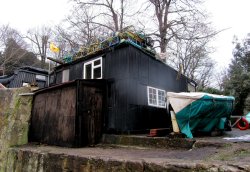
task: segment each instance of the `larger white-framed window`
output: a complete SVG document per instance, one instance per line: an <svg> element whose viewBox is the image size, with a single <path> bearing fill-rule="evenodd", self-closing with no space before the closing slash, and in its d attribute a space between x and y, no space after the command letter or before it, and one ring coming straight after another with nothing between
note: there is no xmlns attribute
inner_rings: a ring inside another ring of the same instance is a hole
<svg viewBox="0 0 250 172"><path fill-rule="evenodd" d="M148 86L147 87L148 103L148 105L158 107L165 108L166 106L165 98L166 94L165 90L163 90L156 88Z"/></svg>
<svg viewBox="0 0 250 172"><path fill-rule="evenodd" d="M95 59L91 61L84 63L83 78L86 79L101 79L102 77L102 57Z"/></svg>

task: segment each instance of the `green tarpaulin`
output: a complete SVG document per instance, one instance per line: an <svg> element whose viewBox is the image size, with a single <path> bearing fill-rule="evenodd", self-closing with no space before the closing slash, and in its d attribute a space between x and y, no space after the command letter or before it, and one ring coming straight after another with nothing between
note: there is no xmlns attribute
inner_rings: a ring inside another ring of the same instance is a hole
<svg viewBox="0 0 250 172"><path fill-rule="evenodd" d="M247 120L249 124L250 122L250 111L246 116L246 120Z"/></svg>
<svg viewBox="0 0 250 172"><path fill-rule="evenodd" d="M226 119L229 119L233 108L234 97L209 94L205 93L178 93L168 92L167 95L170 103L176 115L177 122L181 132L185 134L189 138L193 138L192 132L198 131L201 132L212 132L215 128L223 130L225 125Z"/></svg>

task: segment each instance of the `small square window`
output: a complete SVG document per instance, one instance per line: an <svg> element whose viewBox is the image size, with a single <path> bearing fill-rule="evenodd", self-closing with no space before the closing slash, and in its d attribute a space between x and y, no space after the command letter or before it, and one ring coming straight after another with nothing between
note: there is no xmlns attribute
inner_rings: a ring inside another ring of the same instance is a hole
<svg viewBox="0 0 250 172"><path fill-rule="evenodd" d="M65 70L63 70L62 77L62 82L68 82L69 80L69 69Z"/></svg>

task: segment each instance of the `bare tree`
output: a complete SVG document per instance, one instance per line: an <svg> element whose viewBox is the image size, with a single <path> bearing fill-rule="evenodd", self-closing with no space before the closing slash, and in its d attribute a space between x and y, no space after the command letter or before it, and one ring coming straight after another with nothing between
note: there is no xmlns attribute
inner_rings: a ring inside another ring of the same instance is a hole
<svg viewBox="0 0 250 172"><path fill-rule="evenodd" d="M216 85L215 85L220 91L224 91L224 84L225 80L229 80L227 79L228 77L228 73L226 68L223 69L218 72L214 73L214 78Z"/></svg>
<svg viewBox="0 0 250 172"><path fill-rule="evenodd" d="M147 9L151 9L153 7L154 11L153 18L157 27L157 29L150 35L153 35L159 47L161 54L163 54L162 60L166 60L166 62L185 75L199 83L202 88L208 85L211 77L212 77L212 71L214 67L214 63L209 56L210 53L213 52L213 48L209 44L215 35L219 33L212 28L210 23L206 22L208 17L204 11L200 8L201 2L200 0L183 0L179 1L173 0L167 0L163 1L159 0L148 0L148 4Z"/></svg>
<svg viewBox="0 0 250 172"><path fill-rule="evenodd" d="M20 61L25 57L27 57L28 53L28 51L26 51L27 44L24 42L20 35L18 31L6 25L0 27L0 66L2 70L2 74L8 74L12 73L14 69L20 66Z"/></svg>
<svg viewBox="0 0 250 172"><path fill-rule="evenodd" d="M49 40L52 34L52 32L51 28L46 27L42 27L42 28L33 29L29 30L26 36L24 37L27 38L31 43L31 45L34 53L41 57L41 68L44 68L45 66L45 62L47 54L47 52L49 44Z"/></svg>
<svg viewBox="0 0 250 172"><path fill-rule="evenodd" d="M210 87L213 82L214 84L213 76L213 72L215 64L215 62L209 58L207 58L203 65L196 70L194 74L195 76L194 75L194 79L198 84L198 86L202 89L207 88L205 87Z"/></svg>
<svg viewBox="0 0 250 172"><path fill-rule="evenodd" d="M80 44L81 45L88 45L93 42L97 40L97 35L102 35L106 33L100 32L108 29L106 28L100 27L100 25L95 22L95 19L98 18L98 15L94 14L92 10L84 8L77 6L74 11L71 15L72 16L68 16L66 20L69 26L68 28L67 26L67 32L65 29L59 28L57 29L59 32L62 38L66 40L70 45L73 48Z"/></svg>
<svg viewBox="0 0 250 172"><path fill-rule="evenodd" d="M103 27L114 32L117 31L122 30L125 24L126 12L129 11L130 6L133 1L125 0L113 1L115 0L72 0L79 4L81 8L89 9L92 8L95 15L89 23Z"/></svg>
<svg viewBox="0 0 250 172"><path fill-rule="evenodd" d="M6 45L8 41L8 39L12 38L13 39L19 44L23 46L24 47L28 46L26 45L28 44L24 42L24 41L20 35L20 33L16 30L12 28L8 25L4 25L0 27L0 49L2 50Z"/></svg>
<svg viewBox="0 0 250 172"><path fill-rule="evenodd" d="M179 1L175 0L148 0L147 11L151 9L151 6L154 10L153 19L156 18L156 22L157 28L152 35L154 35L156 40L159 44L159 46L161 53L166 53L168 45L173 38L182 40L185 39L190 39L190 37L185 37L185 33L184 35L183 32L192 32L195 26L203 24L208 25L210 24L205 22L205 20L207 17L204 11L198 7L202 4L200 0L183 0ZM196 35L193 35L192 39L202 39L208 37L214 36L216 33L211 30L210 32L200 33Z"/></svg>
<svg viewBox="0 0 250 172"><path fill-rule="evenodd" d="M176 38L172 40L170 45L169 46L169 58L167 59L167 63L169 63L173 64L176 69L179 69L180 65L182 66L183 74L184 74L192 78L194 77L194 73L197 68L203 65L205 65L210 53L213 52L213 48L209 46L210 38L202 39L195 39L192 35L196 33L194 29L193 32L191 32L187 33L186 37L190 39L176 39Z"/></svg>
<svg viewBox="0 0 250 172"><path fill-rule="evenodd" d="M112 0L87 1L83 1L77 0L77 5L73 9L72 14L64 20L64 27L58 26L56 27L57 39L61 40L58 42L63 42L66 52L67 53L71 53L78 52L82 48L96 42L101 41L108 36L110 36L110 32L114 33L113 32L122 28L124 23L124 12L127 5L127 1L123 0L116 2ZM119 21L120 24L116 23ZM116 6L119 4L121 6Z"/></svg>
<svg viewBox="0 0 250 172"><path fill-rule="evenodd" d="M200 35L200 32L205 33L209 33L209 29L203 24L197 24L192 30L188 31L184 31L182 34L185 39L173 38L168 46L169 50L168 55L166 62L171 65L176 69L180 71L185 75L194 80L198 82L198 83L202 88L208 86L210 79L212 76L212 71L214 67L215 63L209 56L214 49L209 45L211 38L210 36L197 39L196 38L197 35Z"/></svg>

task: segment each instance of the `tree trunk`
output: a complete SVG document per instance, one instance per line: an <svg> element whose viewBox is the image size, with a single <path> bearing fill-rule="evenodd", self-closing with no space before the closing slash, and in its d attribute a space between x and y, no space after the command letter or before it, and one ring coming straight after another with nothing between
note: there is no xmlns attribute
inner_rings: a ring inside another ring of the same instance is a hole
<svg viewBox="0 0 250 172"><path fill-rule="evenodd" d="M45 67L45 60L46 56L45 55L41 55L41 68L44 69Z"/></svg>

